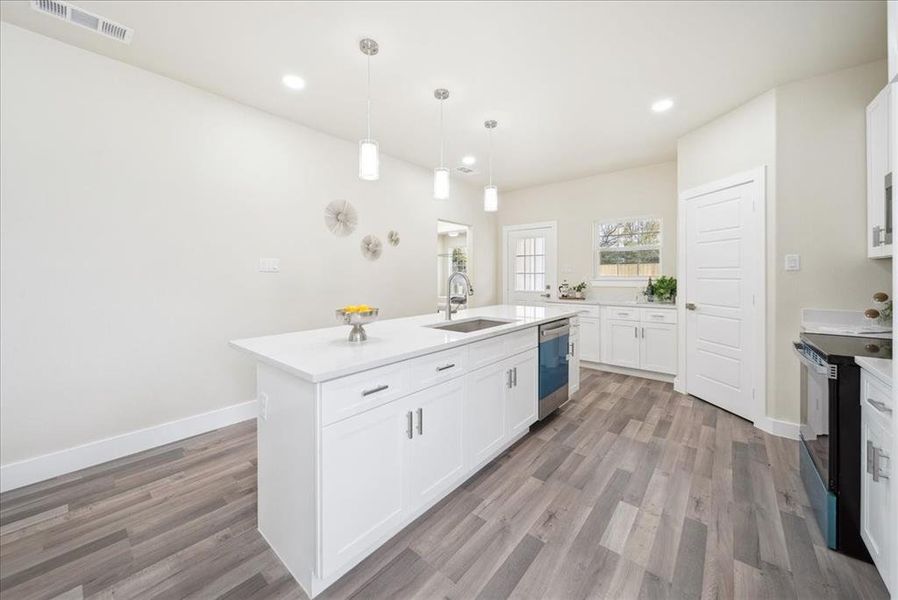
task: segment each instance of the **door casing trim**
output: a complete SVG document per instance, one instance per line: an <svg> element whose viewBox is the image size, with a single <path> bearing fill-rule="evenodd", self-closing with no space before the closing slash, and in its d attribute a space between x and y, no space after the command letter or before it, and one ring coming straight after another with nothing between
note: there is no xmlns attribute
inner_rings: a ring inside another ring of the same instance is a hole
<svg viewBox="0 0 898 600"><path fill-rule="evenodd" d="M766 350L767 308L767 296L766 275L767 271L766 224L767 202L766 177L766 165L685 190L678 194L677 242L678 314L678 373L673 389L686 395L688 389L686 345L686 313L685 304L689 299L686 278L686 202L698 197L751 182L755 186L757 200L752 212L753 218L750 235L752 270L750 278L753 296L753 309L750 313L751 319L748 329L751 334L751 380L753 395L750 413L752 422L756 424L761 423L767 417L766 388L767 354Z"/></svg>

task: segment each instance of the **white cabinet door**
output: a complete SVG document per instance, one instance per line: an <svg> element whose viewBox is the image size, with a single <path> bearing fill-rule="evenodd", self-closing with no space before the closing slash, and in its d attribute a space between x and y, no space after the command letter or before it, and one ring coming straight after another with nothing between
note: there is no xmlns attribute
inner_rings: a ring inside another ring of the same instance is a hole
<svg viewBox="0 0 898 600"><path fill-rule="evenodd" d="M332 574L359 554L396 529L404 516L404 470L403 452L408 441L407 419L400 401L395 401L322 428L321 446L321 511L322 579Z"/></svg>
<svg viewBox="0 0 898 600"><path fill-rule="evenodd" d="M466 377L466 393L463 408L464 450L466 467L470 468L480 465L497 451L506 439L505 410L505 397L510 381L509 369L504 361L470 372Z"/></svg>
<svg viewBox="0 0 898 600"><path fill-rule="evenodd" d="M592 362L601 362L600 327L600 321L598 317L594 317L580 316L580 359Z"/></svg>
<svg viewBox="0 0 898 600"><path fill-rule="evenodd" d="M640 340L640 368L644 370L671 374L675 374L677 369L677 328L676 324L658 323L645 323L641 325Z"/></svg>
<svg viewBox="0 0 898 600"><path fill-rule="evenodd" d="M580 389L580 344L579 327L571 327L570 340L569 373L569 393L571 396Z"/></svg>
<svg viewBox="0 0 898 600"><path fill-rule="evenodd" d="M412 413L413 427L413 437L405 446L404 455L407 496L407 509L412 512L439 496L452 487L463 473L464 466L462 442L462 412L465 393L465 383L463 378L458 378L411 395L403 402L406 409Z"/></svg>
<svg viewBox="0 0 898 600"><path fill-rule="evenodd" d="M892 257L891 224L886 222L885 177L890 171L889 130L890 122L889 117L890 89L887 85L866 108L867 166L867 223L868 257L873 258Z"/></svg>
<svg viewBox="0 0 898 600"><path fill-rule="evenodd" d="M891 513L891 477L894 472L889 458L882 458L876 463L873 456L874 449L887 456L891 454L891 436L888 430L890 423L871 407L865 397L862 397L862 443L861 465L862 472L861 493L861 534L883 580L889 585L893 576L894 550L890 542L890 530L893 526L893 517ZM878 470L878 481L874 480L874 470Z"/></svg>
<svg viewBox="0 0 898 600"><path fill-rule="evenodd" d="M538 412L538 350L534 349L510 358L506 362L507 368L512 369L512 386L507 390L506 399L506 411L507 437L512 437L528 429L530 425L537 420Z"/></svg>
<svg viewBox="0 0 898 600"><path fill-rule="evenodd" d="M603 362L613 365L635 368L639 368L639 323L630 321L605 320L604 324L603 339L605 343L603 347Z"/></svg>

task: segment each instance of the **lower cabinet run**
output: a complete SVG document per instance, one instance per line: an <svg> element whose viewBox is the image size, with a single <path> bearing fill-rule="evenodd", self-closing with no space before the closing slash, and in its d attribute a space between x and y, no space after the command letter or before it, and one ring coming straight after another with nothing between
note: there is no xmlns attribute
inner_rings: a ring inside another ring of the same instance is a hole
<svg viewBox="0 0 898 600"><path fill-rule="evenodd" d="M538 353L535 327L439 353L376 369L315 385L263 364L258 366L259 396L268 406L268 417L259 419L259 529L306 592L313 598L412 520L420 515L527 432L538 414ZM293 429L284 425L283 419L293 420Z"/></svg>

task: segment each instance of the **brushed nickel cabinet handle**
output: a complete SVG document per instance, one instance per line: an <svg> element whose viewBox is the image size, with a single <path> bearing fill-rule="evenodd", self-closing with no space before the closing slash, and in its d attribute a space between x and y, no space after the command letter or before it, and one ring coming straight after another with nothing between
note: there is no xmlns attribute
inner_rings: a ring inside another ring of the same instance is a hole
<svg viewBox="0 0 898 600"><path fill-rule="evenodd" d="M517 387L517 367L514 367L513 370L513 386L516 387Z"/></svg>
<svg viewBox="0 0 898 600"><path fill-rule="evenodd" d="M894 411L890 408L883 402L868 398L867 400L869 404L882 413L891 415Z"/></svg>
<svg viewBox="0 0 898 600"><path fill-rule="evenodd" d="M512 373L511 369L507 369L507 380L506 384L509 389L512 387Z"/></svg>
<svg viewBox="0 0 898 600"><path fill-rule="evenodd" d="M413 439L413 414L411 411L407 411L407 429L406 431L408 439Z"/></svg>
<svg viewBox="0 0 898 600"><path fill-rule="evenodd" d="M377 393L388 389L390 385L381 385L367 390L363 390L361 394L363 397Z"/></svg>
<svg viewBox="0 0 898 600"><path fill-rule="evenodd" d="M866 445L866 474L873 474L874 470L874 448L872 440L867 440Z"/></svg>
<svg viewBox="0 0 898 600"><path fill-rule="evenodd" d="M439 367L436 368L436 371L439 372L447 370L452 368L456 366L455 363L449 363L449 364Z"/></svg>
<svg viewBox="0 0 898 600"><path fill-rule="evenodd" d="M419 435L423 435L423 408L419 407L417 410L418 414L418 433Z"/></svg>

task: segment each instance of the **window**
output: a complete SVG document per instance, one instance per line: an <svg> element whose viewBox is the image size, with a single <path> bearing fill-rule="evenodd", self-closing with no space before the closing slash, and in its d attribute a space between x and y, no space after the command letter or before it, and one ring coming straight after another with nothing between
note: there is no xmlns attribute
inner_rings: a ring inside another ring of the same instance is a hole
<svg viewBox="0 0 898 600"><path fill-rule="evenodd" d="M612 220L594 223L594 274L597 279L642 279L659 276L661 271L662 220L655 217Z"/></svg>
<svg viewBox="0 0 898 600"><path fill-rule="evenodd" d="M529 292L534 291L543 291L545 287L545 237L523 237L516 240L515 248L514 271L515 291Z"/></svg>

